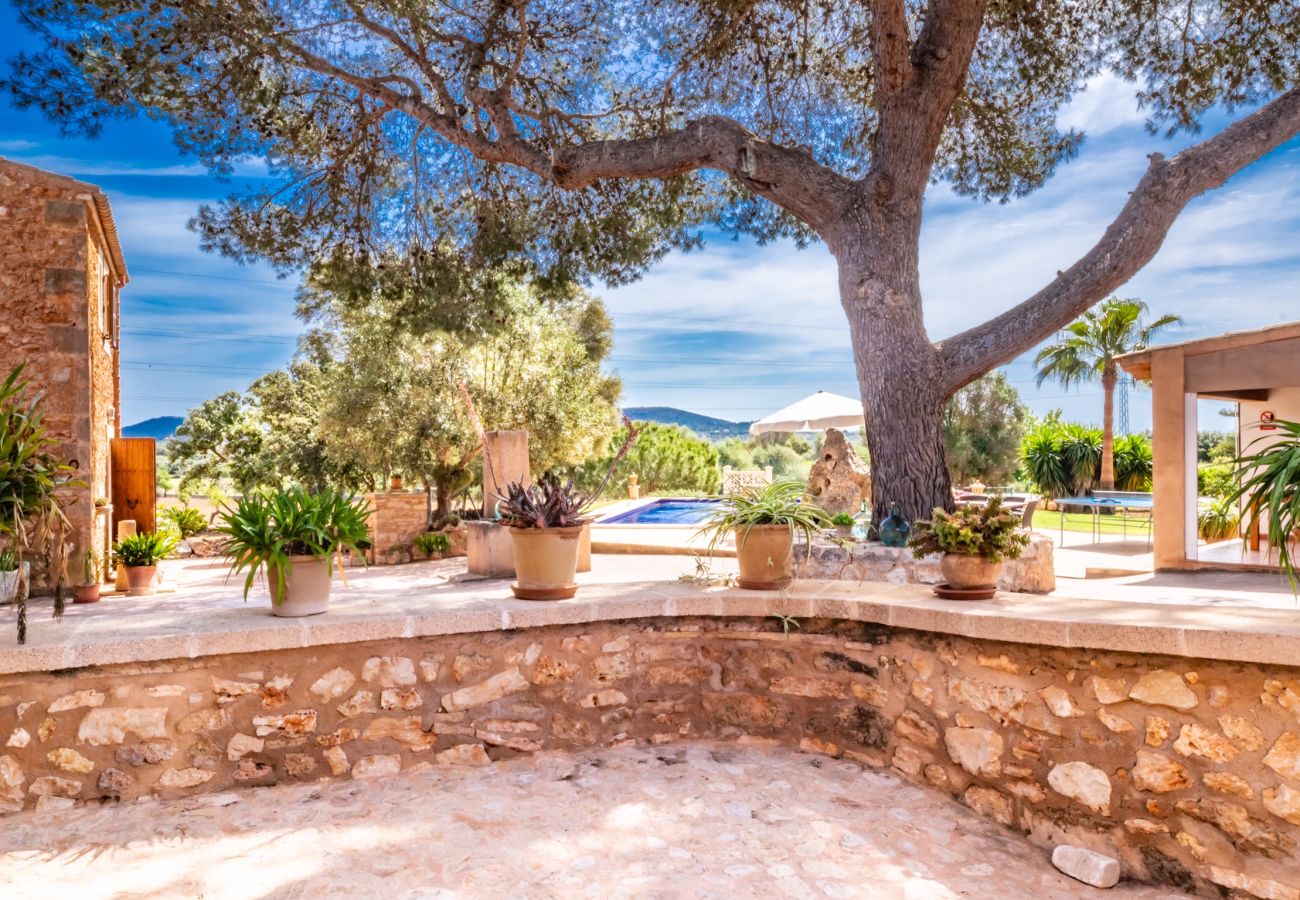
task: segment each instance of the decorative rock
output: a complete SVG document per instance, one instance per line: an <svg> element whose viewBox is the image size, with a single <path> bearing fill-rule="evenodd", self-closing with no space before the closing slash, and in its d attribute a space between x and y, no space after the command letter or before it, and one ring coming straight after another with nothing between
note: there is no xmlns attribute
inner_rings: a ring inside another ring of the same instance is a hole
<svg viewBox="0 0 1300 900"><path fill-rule="evenodd" d="M527 690L530 684L523 676L518 667L514 667L491 677L479 684L459 689L442 697L442 706L447 711L452 712L470 708L488 703L507 695Z"/></svg>
<svg viewBox="0 0 1300 900"><path fill-rule="evenodd" d="M479 653L457 655L452 663L451 670L453 679L459 683L464 681L466 677L488 670L492 664L492 659Z"/></svg>
<svg viewBox="0 0 1300 900"><path fill-rule="evenodd" d="M398 687L415 685L417 681L413 661L408 657L372 657L366 660L362 670L362 680L371 683L376 683L381 687Z"/></svg>
<svg viewBox="0 0 1300 900"><path fill-rule="evenodd" d="M1144 750L1137 750L1137 762L1131 772L1134 784L1137 788L1157 793L1165 793L1183 789L1191 786L1192 782L1187 770L1183 765L1160 754Z"/></svg>
<svg viewBox="0 0 1300 900"><path fill-rule="evenodd" d="M1300 736L1291 732L1285 732L1279 737L1262 761L1280 775L1300 782Z"/></svg>
<svg viewBox="0 0 1300 900"><path fill-rule="evenodd" d="M422 705L423 700L418 692L413 690L405 691L394 689L384 689L381 694L381 708L385 710L410 710L415 709Z"/></svg>
<svg viewBox="0 0 1300 900"><path fill-rule="evenodd" d="M1293 789L1284 784L1272 789L1263 790L1263 804L1270 813L1291 823L1300 825L1300 792Z"/></svg>
<svg viewBox="0 0 1300 900"><path fill-rule="evenodd" d="M158 786L166 788L190 788L205 783L215 775L211 770L190 767L179 769L169 769L164 771L158 781Z"/></svg>
<svg viewBox="0 0 1300 900"><path fill-rule="evenodd" d="M1003 739L999 734L988 729L974 728L950 727L945 730L944 737L945 745L950 758L970 774L990 778L997 778L1002 771L1001 757L1004 747Z"/></svg>
<svg viewBox="0 0 1300 900"><path fill-rule="evenodd" d="M1248 751L1255 751L1261 749L1265 745L1266 739L1263 732L1243 717L1237 716L1223 715L1218 718L1218 722L1225 735L1232 740L1242 749Z"/></svg>
<svg viewBox="0 0 1300 900"><path fill-rule="evenodd" d="M102 772L97 782L97 789L104 794L118 796L128 791L135 785L135 779L127 772L117 768L109 767Z"/></svg>
<svg viewBox="0 0 1300 900"><path fill-rule="evenodd" d="M354 778L369 778L390 776L398 774L401 770L401 756L395 755L375 755L362 757L352 766L352 774Z"/></svg>
<svg viewBox="0 0 1300 900"><path fill-rule="evenodd" d="M475 729L474 735L488 745L500 746L521 752L535 752L542 749L541 741L512 734L505 734L479 729Z"/></svg>
<svg viewBox="0 0 1300 900"><path fill-rule="evenodd" d="M1052 714L1060 718L1070 718L1081 717L1085 715L1085 711L1076 704L1072 696L1066 691L1056 686L1048 686L1036 692L1048 707Z"/></svg>
<svg viewBox="0 0 1300 900"><path fill-rule="evenodd" d="M438 735L423 731L419 715L401 718L376 718L369 723L362 734L362 739L368 741L392 740L406 748L417 752L429 749L437 742Z"/></svg>
<svg viewBox="0 0 1300 900"><path fill-rule="evenodd" d="M602 653L620 653L627 650L630 645L630 636L625 634L612 641L605 643L602 647Z"/></svg>
<svg viewBox="0 0 1300 900"><path fill-rule="evenodd" d="M1046 799L1047 793L1041 785L1032 781L1011 781L1004 786L1012 794L1029 802L1038 803Z"/></svg>
<svg viewBox="0 0 1300 900"><path fill-rule="evenodd" d="M1198 706L1198 699L1188 686L1181 675L1169 670L1156 670L1143 676L1129 692L1129 698L1150 705L1161 705L1184 711Z"/></svg>
<svg viewBox="0 0 1300 900"><path fill-rule="evenodd" d="M105 694L101 691L90 689L76 691L58 698L49 705L47 712L54 713L85 707L101 707L105 701Z"/></svg>
<svg viewBox="0 0 1300 900"><path fill-rule="evenodd" d="M950 678L948 682L948 692L951 699L968 706L980 712L984 712L1000 724L1005 726L1022 720L1027 696L1025 691L1017 687L992 684L969 678Z"/></svg>
<svg viewBox="0 0 1300 900"><path fill-rule="evenodd" d="M88 774L94 770L95 764L72 748L58 748L47 753L46 757L48 762L57 769L74 774Z"/></svg>
<svg viewBox="0 0 1300 900"><path fill-rule="evenodd" d="M352 688L356 681L354 674L343 668L335 668L320 676L309 688L310 693L316 695L323 701L328 701L343 695Z"/></svg>
<svg viewBox="0 0 1300 900"><path fill-rule="evenodd" d="M1094 676L1089 679L1091 691L1095 699L1101 704L1113 704L1129 699L1129 694L1124 680Z"/></svg>
<svg viewBox="0 0 1300 900"><path fill-rule="evenodd" d="M294 735L310 733L316 731L317 715L316 710L306 709L281 715L265 716L256 716L251 719L257 736L261 737L278 732L288 735Z"/></svg>
<svg viewBox="0 0 1300 900"><path fill-rule="evenodd" d="M473 765L478 766L491 764L491 760L488 756L482 744L473 743L456 745L435 754L435 759L438 764L446 766L455 765Z"/></svg>
<svg viewBox="0 0 1300 900"><path fill-rule="evenodd" d="M142 742L138 744L120 748L115 753L115 760L120 764L138 767L146 765L152 765L169 760L176 753L176 745L168 739L157 739Z"/></svg>
<svg viewBox="0 0 1300 900"><path fill-rule="evenodd" d="M229 741L226 748L227 760L236 761L251 753L259 753L263 751L265 743L263 739L240 733L236 733Z"/></svg>
<svg viewBox="0 0 1300 900"><path fill-rule="evenodd" d="M1226 738L1199 724L1183 724L1178 738L1173 745L1176 752L1184 756L1201 756L1216 762L1229 762L1236 758L1238 752L1236 747Z"/></svg>
<svg viewBox="0 0 1300 900"><path fill-rule="evenodd" d="M339 776L348 771L349 765L346 753L341 747L336 746L326 749L323 755L333 775Z"/></svg>
<svg viewBox="0 0 1300 900"><path fill-rule="evenodd" d="M6 742L7 747L21 748L28 746L31 740L31 734L25 729L20 727L14 729Z"/></svg>
<svg viewBox="0 0 1300 900"><path fill-rule="evenodd" d="M620 691L613 689L607 689L585 695L578 701L578 705L583 708L596 708L626 704L628 700L627 696Z"/></svg>
<svg viewBox="0 0 1300 900"><path fill-rule="evenodd" d="M1134 725L1128 720L1118 715L1111 712L1106 707L1099 707L1096 711L1097 718L1112 732L1118 734L1129 733L1134 730Z"/></svg>
<svg viewBox="0 0 1300 900"><path fill-rule="evenodd" d="M1054 766L1048 774L1048 784L1054 791L1079 802L1103 816L1109 816L1112 786L1109 778L1105 772L1098 768L1082 761L1074 761Z"/></svg>
<svg viewBox="0 0 1300 900"><path fill-rule="evenodd" d="M227 710L219 708L209 708L192 711L180 719L174 729L181 734L192 734L222 730L230 725L230 716Z"/></svg>
<svg viewBox="0 0 1300 900"><path fill-rule="evenodd" d="M918 776L926 764L917 748L904 744L897 747L891 760L891 765L905 774L914 778Z"/></svg>
<svg viewBox="0 0 1300 900"><path fill-rule="evenodd" d="M82 790L81 782L70 779L53 776L44 776L34 780L29 788L29 793L38 796L52 796L70 798L78 797Z"/></svg>
<svg viewBox="0 0 1300 900"><path fill-rule="evenodd" d="M1230 773L1210 772L1202 776L1202 780L1206 787L1221 792L1237 796L1246 799L1254 799L1255 794L1250 784L1238 776Z"/></svg>
<svg viewBox="0 0 1300 900"><path fill-rule="evenodd" d="M123 708L104 708L92 709L81 722L78 731L78 741L94 746L123 743L128 732L143 739L160 738L166 737L166 708L127 707Z"/></svg>
<svg viewBox="0 0 1300 900"><path fill-rule="evenodd" d="M1120 879L1121 869L1119 861L1111 857L1083 848L1071 845L1059 845L1053 851L1051 859L1053 864L1058 870L1072 878L1098 888L1109 888L1115 886Z"/></svg>
<svg viewBox="0 0 1300 900"><path fill-rule="evenodd" d="M1145 720L1145 742L1148 746L1157 747L1161 746L1169 737L1171 726L1169 721L1159 716L1147 716Z"/></svg>
<svg viewBox="0 0 1300 900"><path fill-rule="evenodd" d="M871 493L871 477L869 468L840 429L828 428L820 457L812 465L807 482L807 494L823 509L832 515L839 513L856 513Z"/></svg>
<svg viewBox="0 0 1300 900"><path fill-rule="evenodd" d="M338 714L345 718L354 717L365 713L378 711L374 694L370 691L358 691L347 701L337 707Z"/></svg>

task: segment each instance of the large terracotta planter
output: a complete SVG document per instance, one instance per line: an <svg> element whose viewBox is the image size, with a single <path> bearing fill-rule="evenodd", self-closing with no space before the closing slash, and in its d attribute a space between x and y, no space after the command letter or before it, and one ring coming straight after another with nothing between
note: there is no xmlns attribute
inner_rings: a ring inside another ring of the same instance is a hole
<svg viewBox="0 0 1300 900"><path fill-rule="evenodd" d="M127 596L141 596L153 593L153 584L158 566L125 566L128 586Z"/></svg>
<svg viewBox="0 0 1300 900"><path fill-rule="evenodd" d="M744 589L773 590L786 587L793 582L793 529L788 524L773 525L756 525L737 529L734 533L739 570L738 585Z"/></svg>
<svg viewBox="0 0 1300 900"><path fill-rule="evenodd" d="M941 573L950 587L963 590L996 588L1003 569L1003 561L991 562L982 556L945 553L940 560Z"/></svg>
<svg viewBox="0 0 1300 900"><path fill-rule="evenodd" d="M581 535L584 525L559 528L510 528L513 547L516 581L511 587L515 597L528 600L559 600L573 597L578 589L575 580Z"/></svg>
<svg viewBox="0 0 1300 900"><path fill-rule="evenodd" d="M273 573L269 576L273 615L284 617L302 617L324 613L328 610L331 584L329 560L309 555L289 557L289 566L285 579L285 589L282 596L279 587L279 580Z"/></svg>

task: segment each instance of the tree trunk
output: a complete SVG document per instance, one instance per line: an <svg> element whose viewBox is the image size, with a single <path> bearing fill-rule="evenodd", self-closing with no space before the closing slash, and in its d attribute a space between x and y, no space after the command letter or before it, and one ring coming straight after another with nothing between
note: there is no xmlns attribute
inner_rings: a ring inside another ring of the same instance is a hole
<svg viewBox="0 0 1300 900"><path fill-rule="evenodd" d="M865 222L863 238L836 239L832 247L838 260L841 300L848 319L865 418L865 431L872 469L872 523L877 524L889 513L890 503L897 503L902 514L912 521L928 519L935 508L951 510L954 505L943 440L943 415L949 395L940 376L938 355L927 336L922 319L916 253L920 217L914 222Z"/></svg>
<svg viewBox="0 0 1300 900"><path fill-rule="evenodd" d="M1114 363L1108 363L1103 371L1102 378L1104 397L1102 439L1102 451L1100 471L1100 490L1113 491L1115 487L1114 456L1114 435L1113 416L1114 394L1118 378Z"/></svg>
<svg viewBox="0 0 1300 900"><path fill-rule="evenodd" d="M451 485L445 480L439 479L435 481L436 503L434 513L434 523L443 521L450 512L450 501Z"/></svg>

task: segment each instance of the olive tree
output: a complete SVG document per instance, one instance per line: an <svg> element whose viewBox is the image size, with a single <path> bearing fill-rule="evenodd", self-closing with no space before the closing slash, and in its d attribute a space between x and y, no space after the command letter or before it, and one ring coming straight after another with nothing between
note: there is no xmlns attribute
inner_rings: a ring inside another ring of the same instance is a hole
<svg viewBox="0 0 1300 900"><path fill-rule="evenodd" d="M866 415L876 509L893 499L913 519L951 501L941 430L946 401L957 389L1042 341L1125 282L1152 258L1186 204L1296 135L1300 127L1300 10L1292 0L725 0L466 0L456 4L403 0L13 0L24 21L45 35L47 50L15 58L8 84L19 104L40 107L71 131L92 132L107 118L141 112L171 122L179 145L222 173L247 156L265 157L275 182L202 212L196 224L211 249L290 266L342 244L368 254L396 244L445 247L427 263L439 278L471 281L478 262L513 262L544 286L593 275L612 281L633 277L668 248L697 240L691 227L708 221L739 232L823 240L834 257ZM1240 110L1235 122L1168 158L1155 153L1116 217L1090 248L1029 297L1007 297L1007 311L958 335L934 342L923 324L918 252L926 189L941 182L970 197L1006 199L1030 193L1081 147L1082 133L1060 127L1058 113L1089 79L1104 70L1133 82L1155 130L1195 132L1210 109Z"/></svg>

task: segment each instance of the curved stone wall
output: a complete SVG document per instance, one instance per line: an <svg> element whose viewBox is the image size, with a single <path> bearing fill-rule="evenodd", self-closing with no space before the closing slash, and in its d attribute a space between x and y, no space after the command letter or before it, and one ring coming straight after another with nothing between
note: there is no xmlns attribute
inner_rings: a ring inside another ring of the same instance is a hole
<svg viewBox="0 0 1300 900"><path fill-rule="evenodd" d="M1218 897L1223 887L1274 898L1300 898L1295 844L1300 837L1300 669L978 640L839 619L656 618L352 643L0 677L0 803L8 810L164 796L297 779L378 777L423 765L483 764L510 754L612 746L631 741L665 744L701 737L794 744L804 750L900 771L1047 847L1067 841L1119 856L1128 875Z"/></svg>
<svg viewBox="0 0 1300 900"><path fill-rule="evenodd" d="M805 552L803 543L796 550L797 578L935 585L943 583L944 579L940 571L940 554L932 554L917 560L910 549L888 547L877 541L855 541L846 546L825 538L817 538L810 552ZM1054 545L1047 536L1035 532L1021 558L1005 561L999 588L1004 591L1027 593L1048 593L1055 589Z"/></svg>

